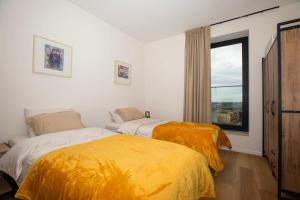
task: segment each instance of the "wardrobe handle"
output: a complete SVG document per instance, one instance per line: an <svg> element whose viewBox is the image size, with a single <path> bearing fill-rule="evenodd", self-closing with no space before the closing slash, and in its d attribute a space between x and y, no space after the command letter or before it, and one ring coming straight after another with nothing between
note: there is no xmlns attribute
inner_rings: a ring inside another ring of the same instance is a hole
<svg viewBox="0 0 300 200"><path fill-rule="evenodd" d="M273 116L275 115L275 111L274 106L275 106L275 102L276 101L272 100L271 107L271 112Z"/></svg>
<svg viewBox="0 0 300 200"><path fill-rule="evenodd" d="M266 101L266 107L265 105L266 108L266 112L269 113L269 101Z"/></svg>
<svg viewBox="0 0 300 200"><path fill-rule="evenodd" d="M276 168L276 166L274 162L272 162L274 161L270 162L270 164L272 168Z"/></svg>
<svg viewBox="0 0 300 200"><path fill-rule="evenodd" d="M275 168L276 168L276 166L273 162L272 164L272 167Z"/></svg>
<svg viewBox="0 0 300 200"><path fill-rule="evenodd" d="M275 155L275 153L274 149L271 149L271 154Z"/></svg>

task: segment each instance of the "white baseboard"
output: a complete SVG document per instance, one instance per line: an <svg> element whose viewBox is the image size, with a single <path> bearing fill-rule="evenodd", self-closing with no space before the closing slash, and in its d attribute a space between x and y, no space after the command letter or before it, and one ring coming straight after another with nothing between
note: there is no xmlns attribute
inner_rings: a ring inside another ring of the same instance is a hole
<svg viewBox="0 0 300 200"><path fill-rule="evenodd" d="M231 150L232 151L242 153L249 154L253 155L262 156L262 152L250 150L249 149L235 148L233 147ZM221 147L222 150L228 150L230 151L229 149L225 147Z"/></svg>

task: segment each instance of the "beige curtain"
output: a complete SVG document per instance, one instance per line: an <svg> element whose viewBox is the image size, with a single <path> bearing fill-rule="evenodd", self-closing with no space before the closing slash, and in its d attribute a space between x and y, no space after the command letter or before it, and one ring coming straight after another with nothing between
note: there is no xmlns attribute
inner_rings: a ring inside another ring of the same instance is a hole
<svg viewBox="0 0 300 200"><path fill-rule="evenodd" d="M203 27L186 32L185 57L185 88L184 111L184 121L194 122L199 123L211 123L211 72L210 49L210 28L208 25L207 27Z"/></svg>

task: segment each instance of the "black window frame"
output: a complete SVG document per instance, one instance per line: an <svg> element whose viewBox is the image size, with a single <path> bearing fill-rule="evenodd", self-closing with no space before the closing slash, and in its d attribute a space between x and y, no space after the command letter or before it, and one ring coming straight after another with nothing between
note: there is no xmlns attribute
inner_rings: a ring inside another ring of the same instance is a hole
<svg viewBox="0 0 300 200"><path fill-rule="evenodd" d="M242 90L243 94L242 101L243 99L242 106L242 126L227 125L214 123L214 124L219 126L223 129L228 130L240 131L247 132L249 131L249 60L248 39L249 41L248 36L246 37L242 37L234 39L227 40L219 42L211 43L211 49L217 48L220 47L228 46L236 44L242 44Z"/></svg>

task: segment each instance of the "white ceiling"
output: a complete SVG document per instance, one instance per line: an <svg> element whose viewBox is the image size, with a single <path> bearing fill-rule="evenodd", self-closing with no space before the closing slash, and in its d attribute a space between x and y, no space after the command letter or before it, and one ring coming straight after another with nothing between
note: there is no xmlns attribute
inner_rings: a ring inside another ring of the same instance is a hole
<svg viewBox="0 0 300 200"><path fill-rule="evenodd" d="M299 0L70 0L74 3L86 10L118 28L139 40L143 42L149 42L175 35L183 32L189 29L210 24L243 15L280 5L280 6L296 2Z"/></svg>

